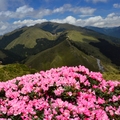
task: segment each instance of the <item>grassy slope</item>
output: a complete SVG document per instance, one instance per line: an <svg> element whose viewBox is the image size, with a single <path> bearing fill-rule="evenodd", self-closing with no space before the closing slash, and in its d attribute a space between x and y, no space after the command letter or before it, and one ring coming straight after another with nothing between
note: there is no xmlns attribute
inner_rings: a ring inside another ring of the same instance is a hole
<svg viewBox="0 0 120 120"><path fill-rule="evenodd" d="M104 66L106 64L107 64L111 66L111 60L106 57L106 56L102 54L98 48L91 45L90 43L92 42L99 43L100 42L96 37L88 36L83 35L82 32L74 31L69 31L67 34L67 35L69 38L69 39L71 42L72 43L81 50L85 52L87 55L91 55L95 57L96 58L101 59L99 60L103 61ZM114 65L113 66L114 68Z"/></svg>
<svg viewBox="0 0 120 120"><path fill-rule="evenodd" d="M91 42L99 42L99 40L95 37L91 37L93 36L86 35L81 32L73 30L69 30L71 31L65 31L66 35L67 39L68 37L67 43L66 42L62 42L62 43L56 46L51 49L48 49L43 52L40 53L29 58L28 59L26 63L27 64L31 65L33 67L39 69L37 70L43 69L45 70L50 68L52 67L56 67L64 65L76 65L80 64L84 65L90 69L91 70L96 70L98 71L98 65L94 63L96 63L96 58L100 59L101 60L101 64L103 65L105 70L108 71L113 71L118 72L115 65L114 67L113 63L112 65L110 60L100 52L99 49L89 44ZM93 69L93 67L92 65L96 65L96 69L94 66L95 69ZM87 61L83 62L85 58L85 60ZM69 48L67 44L69 44ZM93 58L92 60L90 59Z"/></svg>
<svg viewBox="0 0 120 120"><path fill-rule="evenodd" d="M62 24L61 22L61 24L53 22L45 22L41 24L36 24L35 26L42 29L46 31L48 31L52 33L56 33L65 31L66 30L76 30L80 31L84 29L81 27L80 27L73 25L65 23Z"/></svg>
<svg viewBox="0 0 120 120"><path fill-rule="evenodd" d="M83 50L84 50L84 52L90 55L95 56L95 57L100 59L102 64L107 72L104 72L103 75L105 79L110 80L120 80L120 72L115 65L111 63L110 59L109 59L104 55L101 53L99 49L95 47L90 45L89 43L92 42L96 42L96 43L100 41L96 38L98 36L94 35L96 36L94 37L88 35L86 36L81 33L77 31L69 31L67 35L69 38L70 39L74 42ZM108 39L108 37L104 37L107 39ZM111 40L110 43L112 43Z"/></svg>
<svg viewBox="0 0 120 120"><path fill-rule="evenodd" d="M26 62L26 64L32 66L30 67L37 68L39 70L46 70L51 68L54 67L68 66L82 65L84 65L92 70L96 71L97 70L98 72L98 67L96 67L97 65L96 59L90 56L88 56L70 44L68 40L66 40L56 46L50 49L44 51L35 55L30 57ZM93 63L95 64L92 64Z"/></svg>
<svg viewBox="0 0 120 120"><path fill-rule="evenodd" d="M78 45L79 48L80 46L80 50L77 49L76 46L71 45L68 47L66 47L65 43L60 43L63 45L60 45L60 44L50 49L48 49L34 56L30 57L26 63L37 68L38 69L48 69L52 67L56 67L64 65L76 65L81 64L85 65L86 64L88 68L95 70L97 69L94 66L96 65L97 66L96 62L96 58L99 58L100 59L102 64L108 72L104 74L105 77L109 79L110 78L113 78L117 73L117 77L120 78L119 76L119 72L111 62L111 61L100 52L99 49L89 44L91 42L99 42L97 38L103 38L110 41L112 44L111 39L111 37L96 33L92 31L89 31L85 29L80 28L76 28L78 29L78 31L72 30L73 31L68 31L67 36L73 43ZM39 38L46 38L49 40L54 40L59 36L57 34L53 35L50 33L42 30L38 28L32 27L28 28L24 28L19 37L17 38L6 47L8 49L12 48L13 47L18 44L25 44L25 46L29 48L33 48L36 44L36 39ZM64 30L67 29L75 29L75 26L69 26L69 24L63 24L59 26L58 24L55 24L52 26L54 29L53 33L57 31L61 32L60 31L64 26ZM89 62L90 63L91 63L92 66L90 66ZM91 56L95 56L96 57L95 58L93 57ZM73 49L74 47L74 51ZM109 73L109 77L108 76Z"/></svg>
<svg viewBox="0 0 120 120"><path fill-rule="evenodd" d="M72 30L65 33L68 33L66 34L71 43L73 43L73 45L74 45L79 49L85 52L86 54L95 56L95 52L97 54L99 54L97 53L102 54L98 51L100 50L94 47L89 44L91 41L98 42L99 42L96 38L91 36L83 35L82 32L77 31L73 30L75 31ZM94 51L94 54L91 53L93 53Z"/></svg>
<svg viewBox="0 0 120 120"><path fill-rule="evenodd" d="M120 82L120 71L116 72L107 72L103 73L103 75L104 79L109 80L119 80Z"/></svg>
<svg viewBox="0 0 120 120"><path fill-rule="evenodd" d="M46 31L48 31L52 33L62 32L68 30L73 30L82 32L83 35L88 36L86 35L91 36L93 36L94 37L108 40L109 42L112 41L112 43L116 43L120 45L120 40L116 38L102 34L99 33L92 30L81 27L80 27L73 25L65 23L61 24L52 22L46 22L44 23L35 25L35 27L40 28Z"/></svg>
<svg viewBox="0 0 120 120"><path fill-rule="evenodd" d="M6 49L8 49L12 48L17 45L20 44L21 44L28 48L33 48L36 44L36 39L43 38L47 38L48 40L52 40L56 39L56 35L52 35L52 34L46 31L44 31L38 28L32 27L29 28L17 38L11 42L11 43L6 46Z"/></svg>
<svg viewBox="0 0 120 120"><path fill-rule="evenodd" d="M32 69L28 67L25 65L16 63L16 64L1 65L0 66L0 81L3 81L10 80L16 77L21 76L27 74L34 73L37 71L34 69Z"/></svg>

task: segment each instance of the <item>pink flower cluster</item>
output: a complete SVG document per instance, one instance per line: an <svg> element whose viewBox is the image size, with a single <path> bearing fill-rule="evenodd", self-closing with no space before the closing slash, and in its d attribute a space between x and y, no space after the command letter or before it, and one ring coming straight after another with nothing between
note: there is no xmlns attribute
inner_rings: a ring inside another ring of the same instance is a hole
<svg viewBox="0 0 120 120"><path fill-rule="evenodd" d="M40 119L47 120L117 120L117 118L120 118L120 82L116 81L107 81L102 78L102 74L98 72L93 72L89 70L83 66L73 67L68 67L64 67L51 69L47 71L42 71L38 73L26 75L10 80L6 82L0 82L0 120L42 120Z"/></svg>

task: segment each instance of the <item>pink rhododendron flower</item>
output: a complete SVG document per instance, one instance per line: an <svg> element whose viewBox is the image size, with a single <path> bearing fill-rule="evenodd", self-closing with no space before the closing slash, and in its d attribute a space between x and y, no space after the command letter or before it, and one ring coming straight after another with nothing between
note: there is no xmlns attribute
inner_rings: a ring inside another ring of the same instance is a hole
<svg viewBox="0 0 120 120"><path fill-rule="evenodd" d="M118 101L119 98L117 96L113 95L112 100L113 102Z"/></svg>
<svg viewBox="0 0 120 120"><path fill-rule="evenodd" d="M120 116L120 105L119 107L115 112L115 114Z"/></svg>
<svg viewBox="0 0 120 120"><path fill-rule="evenodd" d="M104 100L99 97L98 99L98 103L101 104L105 103L105 100Z"/></svg>
<svg viewBox="0 0 120 120"><path fill-rule="evenodd" d="M35 119L35 120L39 119L44 120L54 120L52 119L59 120L108 120L112 119L114 120L116 116L120 118L120 107L119 103L120 99L120 81L108 81L104 80L101 73L97 72L90 71L82 65L74 67L70 67L64 66L60 68L53 68L49 70L45 71L41 71L38 73L25 75L21 77L17 77L12 80L8 80L7 82L0 82L0 120L12 120L17 118L21 120L31 120Z"/></svg>
<svg viewBox="0 0 120 120"><path fill-rule="evenodd" d="M62 87L59 87L55 90L54 91L55 95L59 96L59 94L60 96L62 92L63 94L64 89Z"/></svg>
<svg viewBox="0 0 120 120"><path fill-rule="evenodd" d="M72 92L68 92L66 93L70 96L72 96Z"/></svg>

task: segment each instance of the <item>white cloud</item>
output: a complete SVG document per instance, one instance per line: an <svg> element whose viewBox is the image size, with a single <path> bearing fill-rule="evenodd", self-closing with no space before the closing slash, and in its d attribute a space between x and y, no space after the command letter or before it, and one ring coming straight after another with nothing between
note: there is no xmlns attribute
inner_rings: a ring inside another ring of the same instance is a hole
<svg viewBox="0 0 120 120"><path fill-rule="evenodd" d="M2 25L0 29L3 30L4 30L8 27L6 25Z"/></svg>
<svg viewBox="0 0 120 120"><path fill-rule="evenodd" d="M13 22L13 25L16 25L18 27L26 26L30 26L34 25L38 23L46 22L48 20L44 19L39 19L35 20L27 19L29 20L25 20L21 21L21 20Z"/></svg>
<svg viewBox="0 0 120 120"><path fill-rule="evenodd" d="M79 15L80 18L86 18L87 16L87 18L91 16L92 16L94 15L89 15L85 14L87 15Z"/></svg>
<svg viewBox="0 0 120 120"><path fill-rule="evenodd" d="M31 7L29 7L25 5L23 6L22 6L18 8L17 8L12 17L13 18L20 18L31 17L34 11L35 10Z"/></svg>
<svg viewBox="0 0 120 120"><path fill-rule="evenodd" d="M65 23L74 24L75 24L76 20L77 19L71 16L69 16L65 18L64 21Z"/></svg>
<svg viewBox="0 0 120 120"><path fill-rule="evenodd" d="M23 14L25 13L32 12L35 10L31 7L29 7L25 5L23 6L22 6L16 9L16 12L20 14L24 13Z"/></svg>
<svg viewBox="0 0 120 120"><path fill-rule="evenodd" d="M77 7L73 7L73 6L69 4L66 4L61 7L57 8L53 10L53 13L59 13L68 12L72 12L76 14L90 15L92 15L95 11L96 9L95 8L87 7L79 7L81 6Z"/></svg>
<svg viewBox="0 0 120 120"><path fill-rule="evenodd" d="M61 7L57 8L53 10L53 13L62 13L66 11L70 11L71 7L72 8L71 4L65 4Z"/></svg>
<svg viewBox="0 0 120 120"><path fill-rule="evenodd" d="M77 8L72 11L77 12L79 12L83 14L84 15L92 15L95 11L96 9L88 7L83 7L79 8L77 10Z"/></svg>
<svg viewBox="0 0 120 120"><path fill-rule="evenodd" d="M46 22L48 20L44 19L40 19L34 20L30 19L28 20L22 20L24 21L19 20L12 23L11 24L7 22L0 22L0 27L1 25L0 30L0 35L2 35L11 31L15 29L20 28L24 26L30 26L34 25L38 23Z"/></svg>
<svg viewBox="0 0 120 120"><path fill-rule="evenodd" d="M111 27L120 26L120 21L119 23L120 19L120 16L119 16L114 13L110 13L112 14L108 14L106 17L106 18L101 17L103 16L98 16L90 17L86 19L77 19L72 16L69 16L64 19L58 19L50 20L53 22L64 23L68 23L78 26L84 26L82 27L86 26L90 26L103 27Z"/></svg>
<svg viewBox="0 0 120 120"><path fill-rule="evenodd" d="M105 27L109 27L120 26L120 15L115 13L111 13L109 14L104 18L101 16L94 16L94 12L97 10L95 8L87 7L73 6L70 4L66 4L62 6L57 8L52 9L42 8L36 10L33 8L29 6L25 5L19 7L12 11L8 10L2 10L0 12L0 34L4 34L5 33L13 30L20 27L25 26L30 26L35 24L45 22L49 20L43 18L46 16L51 15L61 14L66 12L67 13L71 13L70 15L65 17L66 18L60 19L52 19L48 21L62 23L67 23L79 26L90 26ZM91 1L95 3L96 2L105 2L108 0L85 0L87 1ZM73 12L75 17L76 14L78 16L81 18L77 18L72 16ZM8 21L6 20L11 20L13 23L6 22ZM117 3L114 7L118 7ZM0 1L2 3L3 2L4 6L5 4L2 0L2 2ZM23 0L21 4L25 1ZM16 0L12 0L10 1L14 1ZM21 0L17 0L18 2ZM15 21L12 20L17 20ZM3 8L5 9L5 7Z"/></svg>
<svg viewBox="0 0 120 120"><path fill-rule="evenodd" d="M94 2L92 3L104 2L104 3L108 1L109 0L84 0L87 2Z"/></svg>
<svg viewBox="0 0 120 120"><path fill-rule="evenodd" d="M9 11L1 11L0 14L0 20L5 22L6 21L10 19L11 17L12 19L13 14L14 16L13 12Z"/></svg>
<svg viewBox="0 0 120 120"><path fill-rule="evenodd" d="M0 21L0 27L1 25L0 30L0 35L4 34L14 29L15 28L11 29L13 26L7 22L4 22Z"/></svg>
<svg viewBox="0 0 120 120"><path fill-rule="evenodd" d="M106 26L111 26L112 27L116 26L120 26L120 16L114 13L110 13L112 14L108 14L108 15L105 19Z"/></svg>
<svg viewBox="0 0 120 120"><path fill-rule="evenodd" d="M62 23L67 23L72 24L78 26L83 26L81 27L88 26L104 27L111 27L120 26L120 16L114 13L112 13L108 14L104 19L102 16L94 16L84 19L78 18L78 19L72 16L67 16L66 18L62 19L53 19L49 20L49 21L53 22ZM0 34L3 34L13 30L17 28L19 28L23 26L30 26L35 25L35 24L44 22L48 21L47 19L38 19L34 20L30 19L24 19L26 20L21 20L15 21L11 24L6 22L7 23L1 22L0 21L0 26L1 26L0 30Z"/></svg>
<svg viewBox="0 0 120 120"><path fill-rule="evenodd" d="M49 9L41 9L39 10L34 12L35 15L32 15L36 18L43 18L45 16L53 14L51 13L53 12Z"/></svg>
<svg viewBox="0 0 120 120"><path fill-rule="evenodd" d="M53 9L49 9L41 8L37 10L36 10L33 8L26 5L18 7L15 11L8 11L10 10L2 11L0 13L0 18L1 20L16 19L25 19L26 17L33 18L37 19L42 18L46 16L55 14L59 14L67 12L70 12L76 14L83 15L87 15L89 16L94 14L92 13L94 13L96 9L89 7L75 7L70 4L66 4L58 8Z"/></svg>
<svg viewBox="0 0 120 120"><path fill-rule="evenodd" d="M120 4L116 3L112 5L114 6L112 7L116 8L120 8Z"/></svg>
<svg viewBox="0 0 120 120"><path fill-rule="evenodd" d="M34 11L35 10L31 7L29 7L25 5L26 6L22 6L18 8L17 8L15 12L13 11L1 11L0 14L0 19L3 20L7 20L13 18L17 19L20 18L18 19L23 18L24 18L28 16L32 16L32 15Z"/></svg>
<svg viewBox="0 0 120 120"><path fill-rule="evenodd" d="M85 26L91 25L95 26L95 24L101 22L102 21L102 17L100 16L94 16L96 17L91 17L87 19L85 19L85 23L86 25Z"/></svg>
<svg viewBox="0 0 120 120"><path fill-rule="evenodd" d="M111 13L107 15L107 18L112 18L117 15L115 13Z"/></svg>

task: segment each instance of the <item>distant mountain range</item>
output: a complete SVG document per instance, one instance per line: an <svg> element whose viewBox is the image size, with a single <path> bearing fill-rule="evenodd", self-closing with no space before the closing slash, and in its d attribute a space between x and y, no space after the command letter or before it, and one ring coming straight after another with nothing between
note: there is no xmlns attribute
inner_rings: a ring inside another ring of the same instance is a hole
<svg viewBox="0 0 120 120"><path fill-rule="evenodd" d="M105 28L107 27L103 28L96 27L90 26L86 26L85 28L96 31L97 32L110 36L118 38L120 38L120 26L118 27L111 27Z"/></svg>
<svg viewBox="0 0 120 120"><path fill-rule="evenodd" d="M39 24L29 27L24 27L15 30L0 37L0 59L3 63L4 64L12 63L16 62L25 64L30 67L39 70L46 70L54 67L69 66L83 65L94 71L102 71L100 72L109 71L119 71L120 61L120 39L103 34L100 33L87 28L79 27L73 25L67 24L63 24L48 22L44 22L46 23Z"/></svg>

